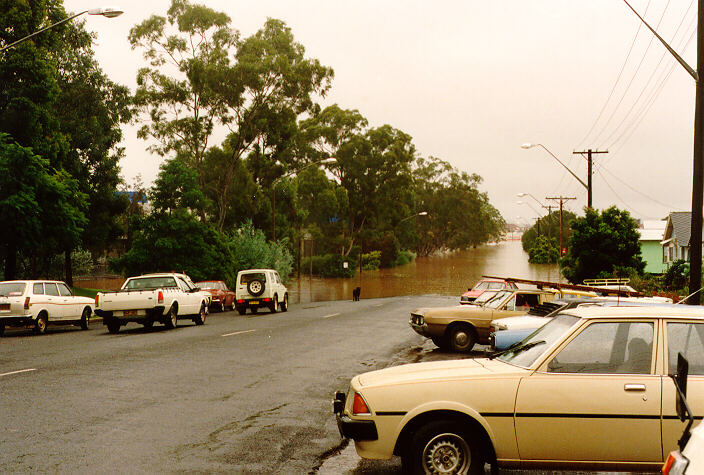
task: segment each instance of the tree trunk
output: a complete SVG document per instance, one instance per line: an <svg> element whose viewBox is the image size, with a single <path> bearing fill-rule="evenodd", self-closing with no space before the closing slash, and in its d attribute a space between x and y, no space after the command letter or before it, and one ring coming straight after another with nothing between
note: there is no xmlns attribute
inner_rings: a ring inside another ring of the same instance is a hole
<svg viewBox="0 0 704 475"><path fill-rule="evenodd" d="M17 252L16 245L13 240L6 244L6 250L4 272L4 280L13 280L16 278L17 266Z"/></svg>
<svg viewBox="0 0 704 475"><path fill-rule="evenodd" d="M65 282L69 287L73 287L73 276L72 267L71 250L65 252L65 262L64 266L65 274Z"/></svg>

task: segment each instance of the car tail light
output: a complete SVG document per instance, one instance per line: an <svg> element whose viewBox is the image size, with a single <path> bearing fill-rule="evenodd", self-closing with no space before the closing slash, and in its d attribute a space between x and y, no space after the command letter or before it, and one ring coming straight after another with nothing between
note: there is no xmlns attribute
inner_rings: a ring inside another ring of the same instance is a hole
<svg viewBox="0 0 704 475"><path fill-rule="evenodd" d="M157 300L158 298L158 303L163 303L164 301L164 296L163 291L159 291L158 293Z"/></svg>
<svg viewBox="0 0 704 475"><path fill-rule="evenodd" d="M94 303L95 307L98 307L99 305L99 294L96 294L95 298L95 302Z"/></svg>
<svg viewBox="0 0 704 475"><path fill-rule="evenodd" d="M685 457L678 451L671 451L661 470L663 475L680 475L684 474L687 467L690 461Z"/></svg>
<svg viewBox="0 0 704 475"><path fill-rule="evenodd" d="M30 297L26 297L25 300L24 305L24 309L29 309L30 307Z"/></svg>
<svg viewBox="0 0 704 475"><path fill-rule="evenodd" d="M273 300L270 298L264 298L263 301L265 302L269 302Z"/></svg>
<svg viewBox="0 0 704 475"><path fill-rule="evenodd" d="M365 414L371 414L371 413L366 403L360 394L355 392L354 395L352 411L354 415Z"/></svg>
<svg viewBox="0 0 704 475"><path fill-rule="evenodd" d="M243 299L239 299L238 298L237 303L244 303L244 300Z"/></svg>

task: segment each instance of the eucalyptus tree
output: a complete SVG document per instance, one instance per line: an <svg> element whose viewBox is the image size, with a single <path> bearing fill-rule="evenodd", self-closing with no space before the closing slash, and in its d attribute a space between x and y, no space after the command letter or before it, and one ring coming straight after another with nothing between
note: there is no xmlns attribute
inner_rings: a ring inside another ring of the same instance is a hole
<svg viewBox="0 0 704 475"><path fill-rule="evenodd" d="M383 232L386 223L398 221L409 214L407 204L412 201L412 165L415 159L415 148L409 135L388 125L367 130L363 135L354 135L340 147L336 168L341 179L341 184L347 191L349 202L346 220L348 228L349 244L345 254L350 252L353 245L361 239L376 239L378 234Z"/></svg>
<svg viewBox="0 0 704 475"><path fill-rule="evenodd" d="M41 196L45 191L61 202L39 201L42 227L38 232L41 237L30 251L5 259L13 262L18 258L34 262L26 272L39 273L54 253L65 253L66 280L71 281L71 251L79 247L102 248L122 231L115 223L114 216L122 210L122 202L113 194L120 180L118 164L123 152L116 146L121 139L120 124L129 119L129 90L109 80L102 72L93 58L92 39L81 22L68 22L47 30L1 53L0 60L0 133L10 134L3 140L26 148L29 155L39 157L53 169L51 181L32 179L23 183L38 187L59 181L59 188L69 189L70 193L47 190L33 190L34 195ZM31 2L4 1L0 3L0 45L10 43L66 18L67 14L60 0L40 0ZM63 228L54 224L54 216L70 216ZM6 264L5 272L13 272L14 264ZM4 150L15 150L7 145Z"/></svg>
<svg viewBox="0 0 704 475"><path fill-rule="evenodd" d="M419 237L417 252L421 255L426 255L441 249L455 250L469 248L500 236L504 226L504 221L499 212L490 203L487 195L477 189L483 180L479 175L461 172L453 167L447 162L434 157L425 159L420 158L416 161L414 189L417 198L416 207L430 213L419 228L423 231Z"/></svg>
<svg viewBox="0 0 704 475"><path fill-rule="evenodd" d="M226 221L238 163L256 147L276 165L281 161L284 166L293 159L289 144L295 134L295 120L298 115L317 110L312 96L327 93L333 73L331 69L321 65L318 60L305 58L305 48L295 41L292 32L281 20L268 19L262 28L250 37L241 39L238 32L230 28L231 19L224 13L183 0L173 0L166 16L153 16L133 28L128 37L133 48L141 48L149 66L139 70L136 104L146 120L139 133L140 137L156 140L152 150L162 155L173 153L187 158L198 173L201 187L211 186L209 193L215 197L215 223L221 230ZM214 131L220 125L230 132L222 147L230 152L224 157L223 178L215 183L206 183L203 177L203 163Z"/></svg>

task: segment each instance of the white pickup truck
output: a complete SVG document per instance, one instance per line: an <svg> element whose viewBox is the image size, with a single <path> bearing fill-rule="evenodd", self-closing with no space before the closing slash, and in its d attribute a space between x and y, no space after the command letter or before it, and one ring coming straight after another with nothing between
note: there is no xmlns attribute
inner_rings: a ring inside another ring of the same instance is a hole
<svg viewBox="0 0 704 475"><path fill-rule="evenodd" d="M176 273L158 273L128 278L118 292L99 292L95 299L95 313L102 318L110 333L117 333L121 327L129 322L136 322L150 328L154 322L161 322L168 328L176 328L178 319L190 319L197 325L204 325L210 301L210 295L195 286L187 275Z"/></svg>

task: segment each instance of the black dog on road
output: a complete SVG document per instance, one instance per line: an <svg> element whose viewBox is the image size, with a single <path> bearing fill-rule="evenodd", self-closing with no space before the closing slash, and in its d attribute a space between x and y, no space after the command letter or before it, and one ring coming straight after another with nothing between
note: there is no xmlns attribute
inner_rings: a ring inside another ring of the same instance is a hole
<svg viewBox="0 0 704 475"><path fill-rule="evenodd" d="M353 301L359 301L360 299L361 287L357 287L353 289Z"/></svg>

